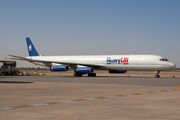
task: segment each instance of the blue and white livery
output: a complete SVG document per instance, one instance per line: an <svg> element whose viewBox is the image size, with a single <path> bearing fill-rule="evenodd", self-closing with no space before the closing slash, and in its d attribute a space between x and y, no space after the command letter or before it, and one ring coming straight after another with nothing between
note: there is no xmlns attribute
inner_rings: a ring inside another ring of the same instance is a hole
<svg viewBox="0 0 180 120"><path fill-rule="evenodd" d="M165 58L161 56L153 55L91 55L71 56L43 56L39 54L36 50L29 37L26 38L26 39L29 56L27 57L21 57L13 55L9 55L15 58L12 59L22 60L30 62L35 64L44 66L49 67L51 71L68 71L70 67L71 68L74 69L74 76L81 76L87 73L89 77L92 76L96 77L96 73L94 73L94 69L110 70L109 71L109 73L126 73L127 70L136 71L156 71L156 74L157 73L155 77L159 78L160 76L157 74L161 71L170 70L175 68L176 66L174 63L170 62Z"/></svg>

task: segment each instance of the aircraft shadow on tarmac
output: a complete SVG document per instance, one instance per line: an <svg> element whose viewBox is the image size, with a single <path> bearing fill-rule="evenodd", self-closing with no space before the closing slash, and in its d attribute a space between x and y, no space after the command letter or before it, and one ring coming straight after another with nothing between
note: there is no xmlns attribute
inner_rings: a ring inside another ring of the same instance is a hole
<svg viewBox="0 0 180 120"><path fill-rule="evenodd" d="M53 77L62 77L69 78L67 77L72 78L98 78L105 77L109 78L107 77L111 78L113 77L116 78L156 78L154 77L143 77L139 76L141 77L133 76L100 76L92 77L84 76L80 77L68 76L50 76Z"/></svg>
<svg viewBox="0 0 180 120"><path fill-rule="evenodd" d="M30 84L35 82L26 82L14 81L0 81L0 83L8 83L21 84Z"/></svg>

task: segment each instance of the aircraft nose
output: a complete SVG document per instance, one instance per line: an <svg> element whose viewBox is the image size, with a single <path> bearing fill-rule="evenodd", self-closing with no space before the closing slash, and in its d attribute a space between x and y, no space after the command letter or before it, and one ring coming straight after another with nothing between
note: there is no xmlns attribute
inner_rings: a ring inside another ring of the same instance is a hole
<svg viewBox="0 0 180 120"><path fill-rule="evenodd" d="M177 67L176 66L174 63L170 63L170 67L173 69Z"/></svg>

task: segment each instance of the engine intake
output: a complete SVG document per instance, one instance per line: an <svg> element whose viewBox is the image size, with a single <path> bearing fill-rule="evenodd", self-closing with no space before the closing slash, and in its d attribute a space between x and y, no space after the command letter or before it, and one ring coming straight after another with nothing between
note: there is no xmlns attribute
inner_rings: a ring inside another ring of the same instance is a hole
<svg viewBox="0 0 180 120"><path fill-rule="evenodd" d="M54 66L49 69L52 71L68 71L69 69L70 68L66 65L57 65L59 66Z"/></svg>

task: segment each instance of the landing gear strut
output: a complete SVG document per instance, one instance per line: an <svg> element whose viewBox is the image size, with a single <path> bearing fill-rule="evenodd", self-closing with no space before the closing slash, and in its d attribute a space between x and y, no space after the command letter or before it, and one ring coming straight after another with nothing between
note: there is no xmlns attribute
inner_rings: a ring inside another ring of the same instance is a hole
<svg viewBox="0 0 180 120"><path fill-rule="evenodd" d="M155 74L155 78L160 78L160 75L157 73L160 73L160 71L155 71L156 75Z"/></svg>

